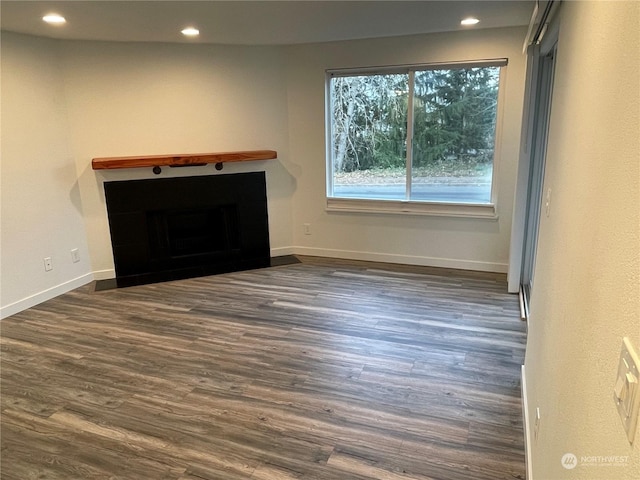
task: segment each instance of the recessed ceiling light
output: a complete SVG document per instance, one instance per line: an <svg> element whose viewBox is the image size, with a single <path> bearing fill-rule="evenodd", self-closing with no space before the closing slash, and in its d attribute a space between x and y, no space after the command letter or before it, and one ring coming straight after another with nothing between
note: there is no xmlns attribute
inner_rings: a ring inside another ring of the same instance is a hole
<svg viewBox="0 0 640 480"><path fill-rule="evenodd" d="M60 25L66 23L66 19L62 16L58 14L53 13L45 15L42 19L44 22L51 24Z"/></svg>
<svg viewBox="0 0 640 480"><path fill-rule="evenodd" d="M460 24L465 26L476 25L478 22L479 24L479 19L471 17L469 17L464 19L460 22Z"/></svg>
<svg viewBox="0 0 640 480"><path fill-rule="evenodd" d="M181 33L186 36L193 37L198 36L200 32L199 31L197 28L193 27L187 27L182 30Z"/></svg>

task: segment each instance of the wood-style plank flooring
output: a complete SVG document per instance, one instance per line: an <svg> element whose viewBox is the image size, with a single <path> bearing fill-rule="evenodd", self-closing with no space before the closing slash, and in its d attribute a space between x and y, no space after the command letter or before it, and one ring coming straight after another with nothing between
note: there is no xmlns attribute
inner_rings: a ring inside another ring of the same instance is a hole
<svg viewBox="0 0 640 480"><path fill-rule="evenodd" d="M419 480L525 479L519 378L525 343L525 326L519 319L517 296L506 294L505 276L302 257L300 264L173 282L97 292L88 285L1 321L1 480L56 479L142 479L209 480L218 479Z"/></svg>

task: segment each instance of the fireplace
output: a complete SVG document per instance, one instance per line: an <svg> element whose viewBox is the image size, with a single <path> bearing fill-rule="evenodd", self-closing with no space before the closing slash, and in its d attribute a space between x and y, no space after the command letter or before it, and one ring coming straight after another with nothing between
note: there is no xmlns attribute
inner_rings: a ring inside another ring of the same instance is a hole
<svg viewBox="0 0 640 480"><path fill-rule="evenodd" d="M270 266L270 255L265 172L221 175L108 182L104 185L116 274L117 287L128 286Z"/></svg>

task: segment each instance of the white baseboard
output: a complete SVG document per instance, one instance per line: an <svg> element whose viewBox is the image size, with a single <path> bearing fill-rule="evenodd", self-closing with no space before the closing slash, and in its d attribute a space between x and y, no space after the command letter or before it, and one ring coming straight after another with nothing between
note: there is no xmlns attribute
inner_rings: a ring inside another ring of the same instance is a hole
<svg viewBox="0 0 640 480"><path fill-rule="evenodd" d="M103 280L112 279L116 278L115 269L106 269L104 270L94 271L93 274L95 280Z"/></svg>
<svg viewBox="0 0 640 480"><path fill-rule="evenodd" d="M25 298L0 308L0 319L3 319L63 294L82 286L90 282L95 278L92 272L86 274L45 290L29 296Z"/></svg>
<svg viewBox="0 0 640 480"><path fill-rule="evenodd" d="M295 246L272 248L270 252L272 257L298 254L304 255L380 262L459 269L503 273L507 273L507 264L442 258L379 253ZM0 307L0 320L84 285L94 280L115 279L115 269L105 269L89 273L45 290L8 305Z"/></svg>
<svg viewBox="0 0 640 480"><path fill-rule="evenodd" d="M276 257L289 255L293 255L294 253L294 247L279 247L277 248L271 248L270 253L271 257Z"/></svg>
<svg viewBox="0 0 640 480"><path fill-rule="evenodd" d="M307 247L297 246L293 248L293 254L326 257L355 260L372 261L386 263L393 263L423 266L458 269L500 273L507 273L508 264L442 258L381 253Z"/></svg>
<svg viewBox="0 0 640 480"><path fill-rule="evenodd" d="M533 480L532 469L532 462L531 441L530 434L531 430L530 425L528 405L525 366L522 364L521 371L521 392L523 416L524 444L525 442L525 456L526 478L528 480Z"/></svg>

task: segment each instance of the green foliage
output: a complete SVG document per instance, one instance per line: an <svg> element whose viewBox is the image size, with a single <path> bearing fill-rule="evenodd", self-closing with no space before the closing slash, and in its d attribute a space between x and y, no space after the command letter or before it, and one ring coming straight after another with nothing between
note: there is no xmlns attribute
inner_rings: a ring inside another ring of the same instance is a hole
<svg viewBox="0 0 640 480"><path fill-rule="evenodd" d="M443 70L427 70L415 72L414 101L413 165L417 168L446 162L489 163L493 159L499 68L495 67ZM333 116L333 128L334 168L337 173L368 169L404 167L406 160L406 143L409 78L408 74L388 74L333 78L331 85Z"/></svg>
<svg viewBox="0 0 640 480"><path fill-rule="evenodd" d="M406 135L407 107L407 76L393 74L334 78L332 82L334 157L336 171L350 171L383 167L400 166L404 164Z"/></svg>

